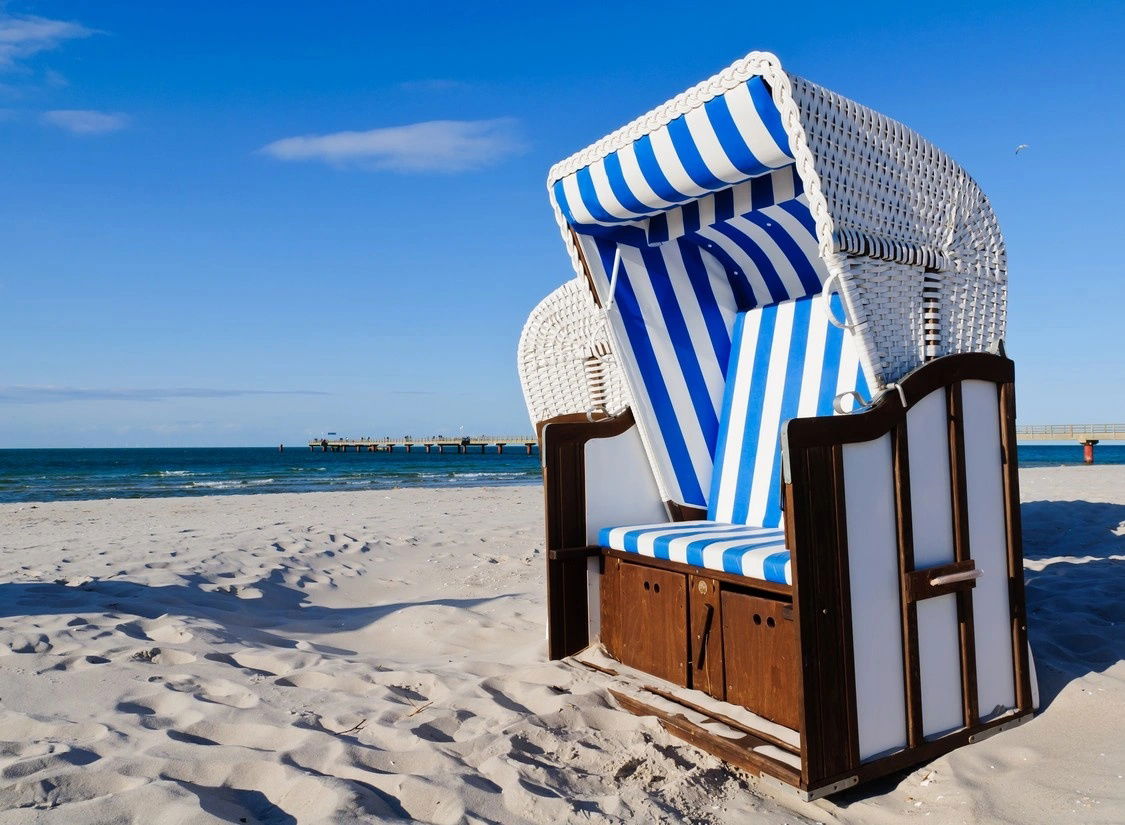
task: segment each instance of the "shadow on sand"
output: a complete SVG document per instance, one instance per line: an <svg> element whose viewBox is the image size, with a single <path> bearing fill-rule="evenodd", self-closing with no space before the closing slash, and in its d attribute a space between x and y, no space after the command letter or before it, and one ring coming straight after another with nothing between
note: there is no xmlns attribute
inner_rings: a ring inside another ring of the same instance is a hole
<svg viewBox="0 0 1125 825"><path fill-rule="evenodd" d="M293 648L297 641L287 637L285 630L303 636L310 634L328 634L358 630L404 609L434 606L471 609L490 602L510 598L517 594L504 594L481 598L447 598L356 607L328 607L304 604L308 594L285 584L281 570L275 570L266 578L247 586L261 593L257 598L241 598L236 591L195 573L180 584L156 586L125 580L95 580L74 587L63 583L18 582L0 583L0 617L95 613L117 614L151 620L166 614L210 620L214 624L208 628L218 642ZM356 652L310 642L309 648L325 654L350 655ZM139 639L146 639L140 627L124 622L118 629Z"/></svg>

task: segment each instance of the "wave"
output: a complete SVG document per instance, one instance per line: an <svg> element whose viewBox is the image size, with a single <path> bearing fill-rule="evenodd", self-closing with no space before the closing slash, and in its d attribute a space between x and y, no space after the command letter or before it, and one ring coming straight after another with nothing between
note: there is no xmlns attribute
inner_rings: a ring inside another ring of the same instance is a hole
<svg viewBox="0 0 1125 825"><path fill-rule="evenodd" d="M259 486L277 483L274 478L267 479L258 479L224 480L190 482L188 487L199 487L211 489L230 489L237 488L241 486Z"/></svg>

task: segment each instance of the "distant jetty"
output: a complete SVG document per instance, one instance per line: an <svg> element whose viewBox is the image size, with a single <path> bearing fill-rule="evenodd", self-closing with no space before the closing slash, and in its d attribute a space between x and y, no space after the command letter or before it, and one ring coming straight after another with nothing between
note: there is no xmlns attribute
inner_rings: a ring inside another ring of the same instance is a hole
<svg viewBox="0 0 1125 825"><path fill-rule="evenodd" d="M503 454L505 447L523 447L527 456L537 449L537 439L533 436L504 436L482 435L449 437L440 435L421 438L406 436L399 438L341 438L332 436L311 440L308 445L311 450L319 449L325 452L345 452L352 450L359 452L391 452L397 447L409 453L416 447L422 448L429 454L435 447L440 454L449 449L462 454L479 447L479 453L485 453L487 447L495 446L498 454Z"/></svg>
<svg viewBox="0 0 1125 825"><path fill-rule="evenodd" d="M443 454L447 449L462 453L478 450L483 454L489 446L496 446L496 453L503 454L505 447L523 448L528 456L538 449L537 439L530 435L505 436L481 435L448 437L440 435L421 438L406 436L399 438L341 438L331 434L326 437L308 441L310 451L319 449L325 452L345 452L352 450L359 452L390 452L397 448L410 452L417 447L428 453L435 450ZM1064 425L1020 425L1015 429L1019 441L1074 441L1084 448L1084 458L1087 463L1094 463L1093 447L1101 441L1125 441L1125 424L1068 424Z"/></svg>

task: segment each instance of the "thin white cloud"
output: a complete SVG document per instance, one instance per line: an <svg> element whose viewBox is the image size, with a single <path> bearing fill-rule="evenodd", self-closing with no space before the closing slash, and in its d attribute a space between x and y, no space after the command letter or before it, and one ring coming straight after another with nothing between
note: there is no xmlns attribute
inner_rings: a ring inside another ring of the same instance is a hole
<svg viewBox="0 0 1125 825"><path fill-rule="evenodd" d="M125 115L91 110L54 110L43 113L42 118L43 122L66 130L79 135L89 135L110 133L125 128L128 124L128 119Z"/></svg>
<svg viewBox="0 0 1125 825"><path fill-rule="evenodd" d="M94 34L93 30L74 22L55 20L34 16L23 16L11 15L0 12L0 69L10 69L16 66L19 61L45 51L51 50L68 40L84 38Z"/></svg>
<svg viewBox="0 0 1125 825"><path fill-rule="evenodd" d="M362 131L346 131L321 135L310 135L285 138L266 145L260 151L274 158L289 161L319 161L337 166L409 172L460 172L484 167L523 149L513 118L485 120L440 120Z"/></svg>
<svg viewBox="0 0 1125 825"><path fill-rule="evenodd" d="M214 399L254 396L297 395L329 395L325 392L314 390L278 390L207 388L82 388L59 386L0 386L0 403L19 404L52 403L79 401L139 401L146 402L185 398Z"/></svg>
<svg viewBox="0 0 1125 825"><path fill-rule="evenodd" d="M398 83L398 88L403 91L415 93L457 91L462 91L470 88L470 84L464 81L445 78L430 78L406 81Z"/></svg>

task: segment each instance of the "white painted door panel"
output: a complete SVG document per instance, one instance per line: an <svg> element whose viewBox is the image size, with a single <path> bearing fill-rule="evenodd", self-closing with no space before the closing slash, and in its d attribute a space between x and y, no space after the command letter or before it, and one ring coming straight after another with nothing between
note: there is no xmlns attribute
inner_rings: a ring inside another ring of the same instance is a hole
<svg viewBox="0 0 1125 825"><path fill-rule="evenodd" d="M864 759L906 746L906 732L897 544L890 435L871 441L843 446L843 456L848 552L852 610L853 644L860 758Z"/></svg>
<svg viewBox="0 0 1125 825"><path fill-rule="evenodd" d="M954 554L947 402L945 389L938 389L914 405L907 413L912 524L915 570L953 563ZM949 595L917 603L917 615L923 730L924 736L931 737L963 726L959 638L955 595Z"/></svg>
<svg viewBox="0 0 1125 825"><path fill-rule="evenodd" d="M999 399L996 384L984 381L971 380L962 382L962 390L970 552L976 566L983 574L972 591L976 653L979 712L982 719L987 719L1015 706L1014 670L1009 598L1002 456L1001 452Z"/></svg>

